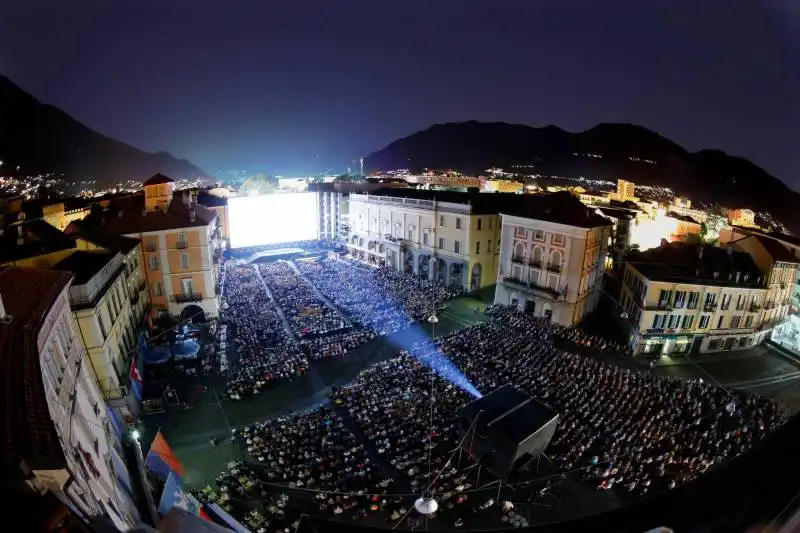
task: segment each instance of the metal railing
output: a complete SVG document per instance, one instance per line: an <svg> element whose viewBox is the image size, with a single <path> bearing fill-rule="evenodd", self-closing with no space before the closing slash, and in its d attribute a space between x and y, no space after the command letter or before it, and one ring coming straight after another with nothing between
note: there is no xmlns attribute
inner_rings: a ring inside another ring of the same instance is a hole
<svg viewBox="0 0 800 533"><path fill-rule="evenodd" d="M201 293L184 293L182 294L176 294L172 297L176 303L197 302L202 301L204 297Z"/></svg>
<svg viewBox="0 0 800 533"><path fill-rule="evenodd" d="M508 284L515 286L524 290L527 290L544 294L554 300L556 300L561 297L561 292L553 288L541 285L539 283L531 281L524 281L520 279L512 277L504 277L503 281Z"/></svg>
<svg viewBox="0 0 800 533"><path fill-rule="evenodd" d="M713 303L708 303L704 304L704 311L707 312L712 312L717 310L718 304L715 302L711 302Z"/></svg>

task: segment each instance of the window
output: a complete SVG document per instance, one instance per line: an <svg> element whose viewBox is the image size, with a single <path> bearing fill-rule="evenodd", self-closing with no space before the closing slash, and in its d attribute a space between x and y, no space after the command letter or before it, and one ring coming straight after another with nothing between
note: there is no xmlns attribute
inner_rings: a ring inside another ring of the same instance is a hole
<svg viewBox="0 0 800 533"><path fill-rule="evenodd" d="M408 240L413 241L413 231L412 229L408 229ZM424 235L427 237L427 234Z"/></svg>
<svg viewBox="0 0 800 533"><path fill-rule="evenodd" d="M687 291L676 291L674 301L674 308L680 309L684 307Z"/></svg>
<svg viewBox="0 0 800 533"><path fill-rule="evenodd" d="M681 327L684 329L691 329L693 325L694 316L692 315L685 315L683 318Z"/></svg>
<svg viewBox="0 0 800 533"><path fill-rule="evenodd" d="M537 241L543 242L545 239L545 234L543 231L539 230L534 230L533 235L533 239Z"/></svg>
<svg viewBox="0 0 800 533"><path fill-rule="evenodd" d="M721 310L725 310L729 309L731 300L731 295L727 294L723 294L721 305Z"/></svg>
<svg viewBox="0 0 800 533"><path fill-rule="evenodd" d="M461 246L460 245L460 241L456 241L458 240L454 241L454 252L456 253L460 253L461 249L460 251Z"/></svg>
<svg viewBox="0 0 800 533"><path fill-rule="evenodd" d="M153 285L154 291L157 297L158 296L163 296L163 289L160 281L156 281Z"/></svg>
<svg viewBox="0 0 800 533"><path fill-rule="evenodd" d="M742 294L740 294L737 299L736 310L743 310L745 305L746 300L746 296Z"/></svg>
<svg viewBox="0 0 800 533"><path fill-rule="evenodd" d="M438 241L438 245L440 249L444 249L445 245L445 241L444 238L440 237Z"/></svg>
<svg viewBox="0 0 800 533"><path fill-rule="evenodd" d="M158 258L158 257L154 255L149 257L151 270L158 270L159 265Z"/></svg>
<svg viewBox="0 0 800 533"><path fill-rule="evenodd" d="M713 306L715 303L716 297L716 293L706 293L705 300L705 305L708 306Z"/></svg>
<svg viewBox="0 0 800 533"><path fill-rule="evenodd" d="M477 231L481 231L482 229L482 220L483 219L479 218L477 220Z"/></svg>
<svg viewBox="0 0 800 533"><path fill-rule="evenodd" d="M476 255L480 254L480 242L476 242L475 253Z"/></svg>
<svg viewBox="0 0 800 533"><path fill-rule="evenodd" d="M183 293L186 295L191 295L195 294L194 290L193 289L193 282L191 278L185 278L181 280L181 281Z"/></svg>
<svg viewBox="0 0 800 533"><path fill-rule="evenodd" d="M670 315L668 324L668 329L673 329L677 328L680 320L680 316L678 315Z"/></svg>
<svg viewBox="0 0 800 533"><path fill-rule="evenodd" d="M429 235L426 231L424 234L423 232L423 244L427 246L429 243Z"/></svg>
<svg viewBox="0 0 800 533"><path fill-rule="evenodd" d="M752 327L753 320L753 316L751 315L746 317L744 326L745 328L749 328Z"/></svg>
<svg viewBox="0 0 800 533"><path fill-rule="evenodd" d="M740 315L736 315L731 318L731 329L738 329L740 325L741 317Z"/></svg>
<svg viewBox="0 0 800 533"><path fill-rule="evenodd" d="M456 229L462 229L462 219L459 217L457 217L455 223L456 221L455 225Z"/></svg>
<svg viewBox="0 0 800 533"><path fill-rule="evenodd" d="M180 253L180 262L181 268L185 268L183 269L189 268L189 265L188 254L184 253Z"/></svg>
<svg viewBox="0 0 800 533"><path fill-rule="evenodd" d="M694 291L689 293L687 308L690 309L696 309L698 304L699 298L699 292L694 292Z"/></svg>
<svg viewBox="0 0 800 533"><path fill-rule="evenodd" d="M724 315L718 318L717 326L716 327L717 329L721 329L722 327L724 316Z"/></svg>
<svg viewBox="0 0 800 533"><path fill-rule="evenodd" d="M667 316L662 314L658 314L656 315L655 315L653 320L652 329L662 329L664 325L666 317Z"/></svg>
<svg viewBox="0 0 800 533"><path fill-rule="evenodd" d="M707 329L709 324L710 319L710 315L702 315L699 322L699 329Z"/></svg>
<svg viewBox="0 0 800 533"><path fill-rule="evenodd" d="M553 234L551 238L551 243L556 246L564 246L565 242L565 236L561 234Z"/></svg>
<svg viewBox="0 0 800 533"><path fill-rule="evenodd" d="M187 245L187 236L186 232L180 232L178 235L178 247L186 247Z"/></svg>
<svg viewBox="0 0 800 533"><path fill-rule="evenodd" d="M440 215L439 220L439 226L441 227L445 227L445 217L444 215Z"/></svg>
<svg viewBox="0 0 800 533"><path fill-rule="evenodd" d="M661 289L659 297L659 306L662 307L668 306L672 297L672 290L667 290Z"/></svg>

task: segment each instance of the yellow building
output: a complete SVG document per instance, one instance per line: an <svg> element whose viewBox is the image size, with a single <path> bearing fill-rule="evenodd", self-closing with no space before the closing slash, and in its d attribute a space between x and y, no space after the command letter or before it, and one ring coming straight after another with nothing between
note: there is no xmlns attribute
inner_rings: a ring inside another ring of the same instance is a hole
<svg viewBox="0 0 800 533"><path fill-rule="evenodd" d="M496 281L499 247L500 223L497 199L517 195L466 193L405 189L387 189L368 194L349 194L349 233L347 237L347 246L352 255L369 263L383 265L412 274L435 279L452 286L460 286L472 291L493 285Z"/></svg>
<svg viewBox="0 0 800 533"><path fill-rule="evenodd" d="M769 334L770 329L774 324L772 274L766 275L749 254L729 247L725 249L708 246L698 246L682 243L671 243L644 252L626 264L620 301L624 312L622 319L631 329L631 345L636 355L654 356L724 351L747 348L761 343Z"/></svg>
<svg viewBox="0 0 800 533"><path fill-rule="evenodd" d="M169 316L183 319L219 316L219 302L216 285L223 244L219 219L215 212L197 203L193 191L186 191L182 194L175 192L175 182L159 173L144 183L144 193L113 200L106 209L96 209L84 221L86 229L101 235L130 237L141 240L144 250L144 274L155 316Z"/></svg>
<svg viewBox="0 0 800 533"><path fill-rule="evenodd" d="M728 217L729 223L733 226L758 229L759 227L755 222L755 213L749 209L732 209L728 211Z"/></svg>
<svg viewBox="0 0 800 533"><path fill-rule="evenodd" d="M47 205L42 207L43 219L61 231L65 230L68 225L72 222L81 220L90 214L90 205L67 205L67 202L62 201Z"/></svg>

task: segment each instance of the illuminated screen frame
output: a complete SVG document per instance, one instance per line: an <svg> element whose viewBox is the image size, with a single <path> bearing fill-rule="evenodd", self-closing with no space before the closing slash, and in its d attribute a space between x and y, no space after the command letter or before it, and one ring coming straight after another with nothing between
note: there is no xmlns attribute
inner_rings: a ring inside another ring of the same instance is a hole
<svg viewBox="0 0 800 533"><path fill-rule="evenodd" d="M231 249L280 244L298 241L315 240L319 239L318 192L304 192L300 193L278 193L254 196L228 198L228 217L230 244ZM304 222L301 224L290 224L291 220ZM274 232L269 230L274 228Z"/></svg>

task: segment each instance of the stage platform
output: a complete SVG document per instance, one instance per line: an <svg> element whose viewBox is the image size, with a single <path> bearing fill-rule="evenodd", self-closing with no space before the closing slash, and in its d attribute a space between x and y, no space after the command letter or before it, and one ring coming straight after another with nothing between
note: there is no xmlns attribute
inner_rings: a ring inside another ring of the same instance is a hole
<svg viewBox="0 0 800 533"><path fill-rule="evenodd" d="M306 255L306 253L302 248L290 247L285 248L280 248L257 252L244 259L244 262L251 263L267 263L280 260L287 260L292 259Z"/></svg>

